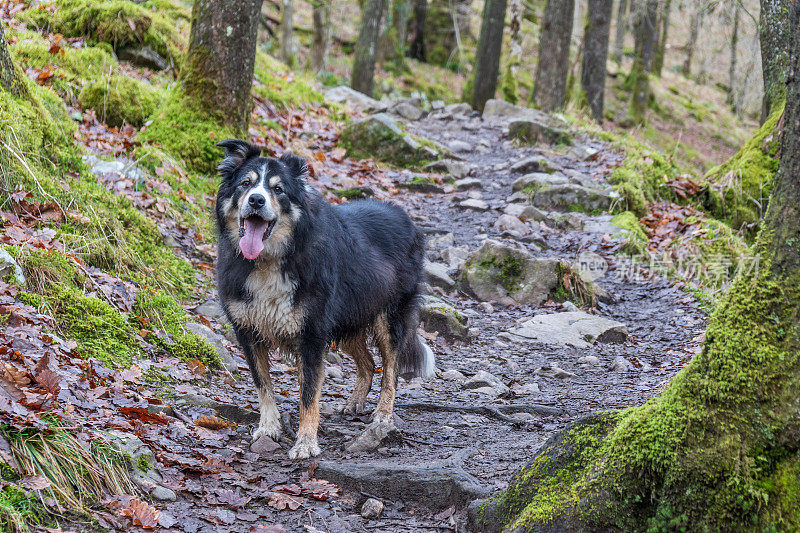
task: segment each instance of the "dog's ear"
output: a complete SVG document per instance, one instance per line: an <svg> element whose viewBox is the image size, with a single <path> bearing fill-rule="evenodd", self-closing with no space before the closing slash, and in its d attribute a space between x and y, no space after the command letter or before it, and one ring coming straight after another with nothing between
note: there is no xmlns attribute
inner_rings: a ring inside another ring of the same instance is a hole
<svg viewBox="0 0 800 533"><path fill-rule="evenodd" d="M223 159L218 167L219 172L223 178L228 178L250 158L261 156L261 149L254 146L244 141L236 139L227 139L216 144L225 149L225 154Z"/></svg>
<svg viewBox="0 0 800 533"><path fill-rule="evenodd" d="M280 161L286 165L293 177L303 182L305 182L308 172L308 167L305 159L295 155L290 152L286 152L280 157Z"/></svg>

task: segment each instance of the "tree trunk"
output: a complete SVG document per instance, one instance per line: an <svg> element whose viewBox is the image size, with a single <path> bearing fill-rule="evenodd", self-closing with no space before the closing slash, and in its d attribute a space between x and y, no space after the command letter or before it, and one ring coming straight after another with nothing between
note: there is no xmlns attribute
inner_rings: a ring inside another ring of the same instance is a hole
<svg viewBox="0 0 800 533"><path fill-rule="evenodd" d="M385 25L384 32L380 39L380 55L379 60L381 63L385 61L392 61L399 70L403 68L406 51L408 21L410 17L410 11L411 7L410 0L392 0L391 8Z"/></svg>
<svg viewBox="0 0 800 533"><path fill-rule="evenodd" d="M311 54L311 68L317 75L326 69L328 61L328 56L331 33L330 20L330 0L313 0L312 8L313 38Z"/></svg>
<svg viewBox="0 0 800 533"><path fill-rule="evenodd" d="M184 66L181 73L182 80L186 93L199 101L203 107L219 117L221 122L243 133L247 131L251 101L250 94L254 69L258 26L262 0L241 0L234 2L223 0L196 0L193 7L189 45Z"/></svg>
<svg viewBox="0 0 800 533"><path fill-rule="evenodd" d="M425 38L425 31L427 8L427 0L415 0L413 7L414 15L413 31L410 45L408 53L409 57L422 61L426 61Z"/></svg>
<svg viewBox="0 0 800 533"><path fill-rule="evenodd" d="M669 24L669 20L671 7L671 0L666 0L661 14L660 23L661 27L660 34L660 39L657 45L657 48L655 56L653 60L653 67L651 70L654 75L660 77L663 69L665 51L666 47Z"/></svg>
<svg viewBox="0 0 800 533"><path fill-rule="evenodd" d="M617 15L617 21L613 59L619 63L622 59L623 55L623 50L625 30L627 25L627 18L628 0L619 0Z"/></svg>
<svg viewBox="0 0 800 533"><path fill-rule="evenodd" d="M702 23L703 14L702 7L697 1L696 3L696 10L692 15L690 22L690 32L689 39L685 47L685 51L686 55L684 61L682 69L684 76L689 77L691 76L691 68L695 49L699 33L699 29Z"/></svg>
<svg viewBox="0 0 800 533"><path fill-rule="evenodd" d="M764 85L764 95L762 105L762 123L783 100L785 92L785 75L788 62L790 39L790 33L786 21L790 10L791 0L761 0L760 4L761 8L759 26L762 60L762 66Z"/></svg>
<svg viewBox="0 0 800 533"><path fill-rule="evenodd" d="M729 66L728 87L728 93L727 102L732 108L735 113L737 111L735 103L734 90L736 67L737 57L738 35L740 12L739 0L733 0L733 23L731 37L730 62Z"/></svg>
<svg viewBox="0 0 800 533"><path fill-rule="evenodd" d="M588 0L587 19L584 40L584 47L581 77L581 84L589 106L596 121L601 124L603 118L605 81L607 70L606 66L609 43L610 23L612 11L612 0Z"/></svg>
<svg viewBox="0 0 800 533"><path fill-rule="evenodd" d="M633 65L625 85L632 90L631 102L628 111L627 121L634 124L643 124L645 120L645 113L648 106L650 95L649 77L652 66L653 53L655 44L655 30L658 4L658 0L638 0L635 6L634 19L635 56Z"/></svg>
<svg viewBox="0 0 800 533"><path fill-rule="evenodd" d="M294 9L293 0L282 0L282 9L280 27L280 46L281 60L287 65L291 67L295 66L296 62L296 57L294 48L293 31L294 25L293 21Z"/></svg>
<svg viewBox="0 0 800 533"><path fill-rule="evenodd" d="M471 103L472 107L482 112L486 101L494 97L497 85L502 44L503 31L505 22L506 0L487 0L484 7L479 42L475 57L474 78L474 83Z"/></svg>
<svg viewBox="0 0 800 533"><path fill-rule="evenodd" d="M792 5L793 42L790 59L780 163L774 182L768 211L754 249L758 262L741 272L711 317L703 350L671 382L663 394L640 407L585 420L548 442L543 453L511 481L509 489L472 512L476 522L493 519L515 531L680 531L797 531L800 527L800 415L800 249L800 21L800 2Z"/></svg>
<svg viewBox="0 0 800 533"><path fill-rule="evenodd" d="M355 48L351 80L351 88L371 96L373 91L374 75L380 26L386 7L386 0L367 0L363 14L358 38Z"/></svg>
<svg viewBox="0 0 800 533"><path fill-rule="evenodd" d="M544 13L541 30L538 60L533 93L533 102L544 111L549 112L562 108L566 99L566 84L569 65L570 43L572 32L574 9L574 0L548 0Z"/></svg>
<svg viewBox="0 0 800 533"><path fill-rule="evenodd" d="M4 33L3 23L0 20L0 87L9 92L13 95L18 97L23 96L27 96L28 92L23 80L19 72L16 68L9 54L6 43Z"/></svg>
<svg viewBox="0 0 800 533"><path fill-rule="evenodd" d="M506 62L506 69L503 75L502 88L503 98L510 103L516 104L519 100L518 87L518 70L521 63L523 51L522 46L522 37L521 28L523 9L522 0L511 0L509 6L509 27L510 33L508 58Z"/></svg>

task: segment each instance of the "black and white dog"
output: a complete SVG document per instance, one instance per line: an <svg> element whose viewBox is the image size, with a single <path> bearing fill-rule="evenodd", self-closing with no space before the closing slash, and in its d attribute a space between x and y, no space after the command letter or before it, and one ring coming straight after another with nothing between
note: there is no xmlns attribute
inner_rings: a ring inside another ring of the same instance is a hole
<svg viewBox="0 0 800 533"><path fill-rule="evenodd" d="M392 422L397 375L432 375L434 368L433 353L416 335L419 318L418 287L423 280L424 236L399 206L376 201L358 201L334 207L306 183L307 167L304 160L289 153L277 159L259 157L261 150L239 139L220 142L226 153L219 167L222 182L217 195L216 215L219 234L217 278L222 307L230 320L247 359L259 395L260 423L252 438L268 435L275 439L282 431L269 373L269 352L275 348L296 355L300 387L300 420L297 439L288 456L297 459L318 455L319 398L324 377L324 355L333 341L356 360L357 382L344 411L355 413L363 411L374 373L374 361L367 347L367 338L375 339L383 361L380 397L372 419L378 422Z"/></svg>

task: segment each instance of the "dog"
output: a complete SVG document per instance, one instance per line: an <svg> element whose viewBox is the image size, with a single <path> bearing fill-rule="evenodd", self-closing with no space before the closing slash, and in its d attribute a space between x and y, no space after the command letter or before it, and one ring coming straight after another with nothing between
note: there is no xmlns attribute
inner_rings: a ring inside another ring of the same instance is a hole
<svg viewBox="0 0 800 533"><path fill-rule="evenodd" d="M283 432L269 373L270 352L277 349L296 358L300 385L299 427L296 440L288 454L291 459L303 459L321 454L317 438L319 422L319 400L324 377L324 356L333 342L356 361L357 373L356 385L343 411L354 414L363 412L374 374L374 362L366 342L373 339L381 355L383 370L379 400L372 416L375 423L392 423L397 375L429 377L434 371L433 351L418 338L420 285L423 281L424 236L399 205L371 200L361 200L334 206L307 184L308 169L305 160L288 152L278 159L261 157L261 150L242 140L228 139L217 144L226 151L218 168L221 178L216 205L218 240L217 284L221 305L233 328L249 365L259 397L260 419L252 439L266 435L275 439Z"/></svg>

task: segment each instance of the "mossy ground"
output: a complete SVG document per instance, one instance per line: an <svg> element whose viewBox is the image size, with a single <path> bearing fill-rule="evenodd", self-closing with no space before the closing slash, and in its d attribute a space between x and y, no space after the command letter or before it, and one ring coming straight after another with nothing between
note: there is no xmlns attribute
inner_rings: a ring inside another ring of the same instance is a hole
<svg viewBox="0 0 800 533"><path fill-rule="evenodd" d="M150 117L164 98L164 92L151 84L137 79L125 76L112 76L104 79L97 79L85 84L79 96L79 103L84 110L89 109L94 110L100 120L111 126L121 127L124 123L139 127Z"/></svg>

